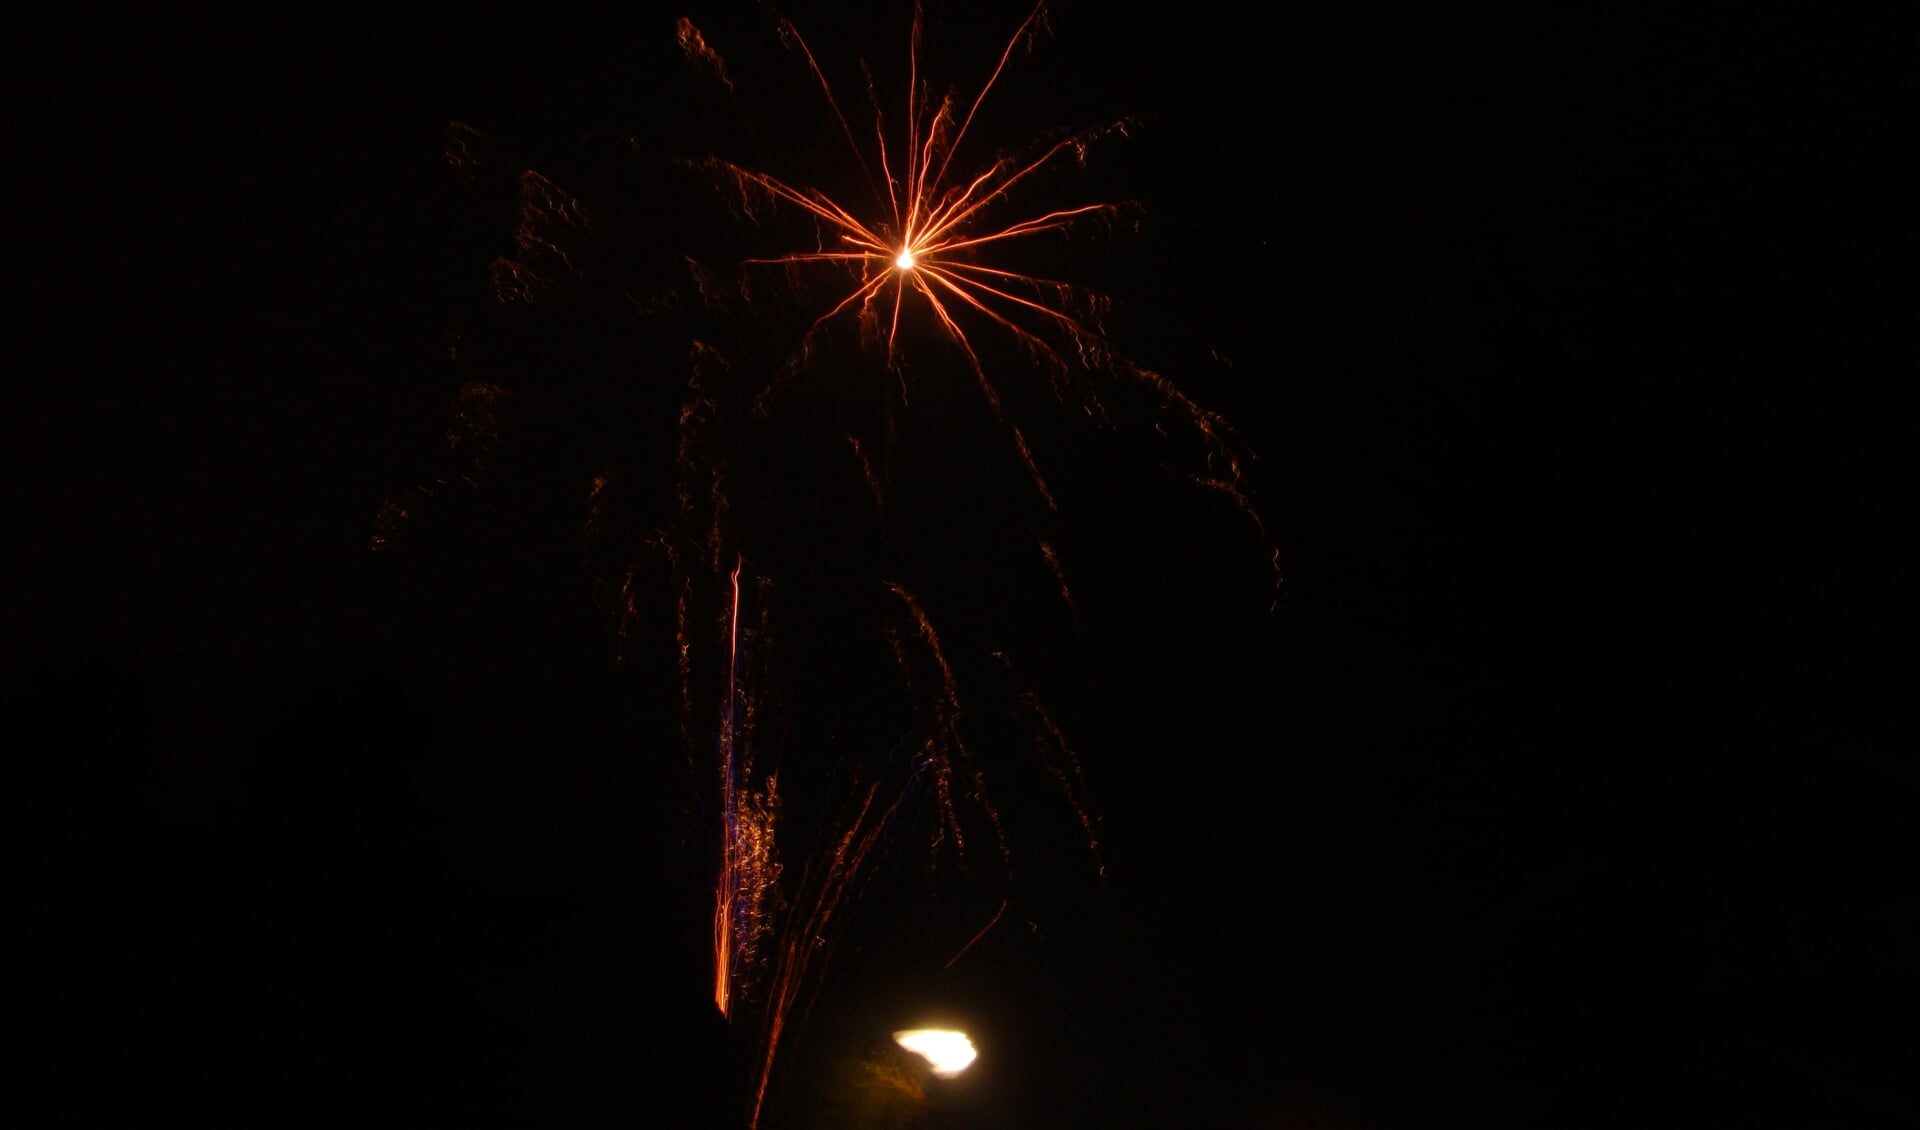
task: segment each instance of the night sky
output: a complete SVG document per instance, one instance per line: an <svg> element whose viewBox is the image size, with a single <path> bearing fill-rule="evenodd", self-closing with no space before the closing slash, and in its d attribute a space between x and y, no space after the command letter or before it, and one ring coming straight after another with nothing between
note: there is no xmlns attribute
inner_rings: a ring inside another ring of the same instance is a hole
<svg viewBox="0 0 1920 1130"><path fill-rule="evenodd" d="M275 5L194 16L68 5L10 28L14 295L6 382L8 562L0 637L12 795L15 1102L94 1125L165 1116L211 1125L743 1126L749 1052L710 1001L711 779L680 742L671 570L649 539L675 536L675 427L696 338L728 350L739 386L703 457L726 461L729 547L772 584L767 749L780 751L788 864L800 866L851 767L883 764L921 717L884 659L889 580L919 596L952 658L1012 853L929 858L930 805L911 802L780 1054L764 1126L1238 1126L1326 1128L1913 1124L1915 899L1910 864L1916 780L1891 716L1907 685L1894 398L1913 350L1894 338L1887 176L1896 36L1777 5L1664 16L1390 6L1059 5L968 135L972 158L1128 115L1139 125L1030 185L1035 211L1097 198L1138 204L1116 231L1021 245L1009 261L1112 294L1114 343L1229 420L1254 454L1246 485L1272 543L1192 475L1199 449L1116 384L1104 429L984 331L980 350L1060 503L1046 512L960 361L919 312L884 521L842 436L878 427L890 377L873 355L844 347L757 415L737 410L791 352L823 297L762 274L753 304L718 314L696 300L689 258L723 272L813 231L789 214L743 223L690 160L716 154L857 200L861 183L816 88L753 3L485 6L356 16ZM910 7L788 7L857 123L863 58L897 115ZM526 170L576 199L589 224L554 236L570 260L530 302L497 301L492 263L512 257ZM1027 7L929 4L927 77L973 93ZM1020 688L1043 700L1084 763L1100 855L1032 752ZM984 1054L959 1080L916 1080L887 1034L933 1017L959 1021ZM684 15L728 61L731 98L675 44ZM607 598L631 561L638 595L624 645ZM1074 599L1062 604L1033 534L1056 546ZM715 710L698 703L694 757L710 754Z"/></svg>

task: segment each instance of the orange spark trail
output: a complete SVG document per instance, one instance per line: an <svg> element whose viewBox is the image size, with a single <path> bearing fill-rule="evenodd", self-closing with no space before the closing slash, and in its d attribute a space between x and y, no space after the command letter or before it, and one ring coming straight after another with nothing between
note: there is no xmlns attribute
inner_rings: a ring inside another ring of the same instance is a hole
<svg viewBox="0 0 1920 1130"><path fill-rule="evenodd" d="M1007 900L1003 900L996 912L985 926L979 931L942 967L943 971L951 968L982 938L994 927L1003 915L1008 905Z"/></svg>
<svg viewBox="0 0 1920 1130"><path fill-rule="evenodd" d="M726 705L721 724L721 783L723 832L721 871L715 909L715 1001L722 1015L728 1015L733 954L732 918L738 891L738 837L732 825L735 819L734 721L736 716L739 630L739 581L741 565L737 560L731 576L732 602L730 611L729 668Z"/></svg>
<svg viewBox="0 0 1920 1130"><path fill-rule="evenodd" d="M765 580L760 581L757 626L743 622L742 577L747 565L738 556L728 579L730 591L726 641L729 668L718 739L720 815L720 860L715 885L713 931L715 1004L724 1017L733 1015L743 983L751 979L760 942L770 929L769 900L775 898L780 868L774 846L779 802L776 773L758 774L754 765L753 745L760 694L755 688L765 671L749 672L745 665L758 652L762 668L768 639Z"/></svg>

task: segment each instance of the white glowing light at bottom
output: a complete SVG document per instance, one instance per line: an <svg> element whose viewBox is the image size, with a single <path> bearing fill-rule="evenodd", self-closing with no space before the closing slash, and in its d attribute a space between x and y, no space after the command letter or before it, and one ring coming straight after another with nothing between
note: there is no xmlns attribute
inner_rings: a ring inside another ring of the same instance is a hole
<svg viewBox="0 0 1920 1130"><path fill-rule="evenodd" d="M901 1047L926 1059L935 1074L941 1077L953 1077L965 1070L977 1058L977 1053L966 1034L958 1031L925 1029L894 1032L894 1038Z"/></svg>

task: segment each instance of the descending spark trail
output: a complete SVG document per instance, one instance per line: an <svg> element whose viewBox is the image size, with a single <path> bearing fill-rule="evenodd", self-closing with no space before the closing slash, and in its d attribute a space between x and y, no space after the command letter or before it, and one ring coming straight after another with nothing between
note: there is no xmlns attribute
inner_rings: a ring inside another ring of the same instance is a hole
<svg viewBox="0 0 1920 1130"><path fill-rule="evenodd" d="M729 1012L733 974L738 953L736 949L735 910L744 910L743 898L751 897L749 823L739 806L741 781L737 775L736 742L738 734L739 616L740 600L739 583L742 566L737 561L731 576L732 597L729 615L729 663L728 684L719 740L722 837L720 872L715 901L714 941L715 951L715 1004L724 1016Z"/></svg>
<svg viewBox="0 0 1920 1130"><path fill-rule="evenodd" d="M895 840L894 825L923 796L930 796L939 816L940 833L963 848L952 778L957 765L968 775L970 796L990 818L1004 856L1005 839L978 772L958 734L959 697L954 675L932 624L911 592L896 584L892 588L906 614L907 625L940 676L928 734L909 743L904 777L854 768L835 819L822 823L835 829L804 862L793 890L783 894L775 840L779 807L776 775L759 771L752 742L760 692L748 653L757 642L764 652L765 607L755 615L746 598L746 562L737 556L726 580L722 641L728 668L716 739L720 839L713 914L713 991L716 1008L730 1020L739 1019L743 1000L751 999L759 1018L749 1127L757 1125L791 1015L820 984L836 936L878 862ZM910 657L903 643L895 648L903 677L910 678Z"/></svg>
<svg viewBox="0 0 1920 1130"><path fill-rule="evenodd" d="M718 747L720 811L720 855L714 905L713 930L715 1004L724 1017L731 1014L737 981L753 961L756 946L766 929L765 903L779 874L773 835L778 783L770 776L757 792L753 787L749 724L743 718L740 639L740 580L743 564L737 562L730 576L731 602L728 618L728 673L725 702L719 724Z"/></svg>
<svg viewBox="0 0 1920 1130"><path fill-rule="evenodd" d="M790 1014L809 986L819 982L835 931L845 923L842 909L852 902L890 838L893 822L913 795L915 776L887 807L875 805L881 789L878 781L864 789L831 849L808 862L786 932L773 960L757 1057L758 1063L748 1127L756 1126L762 1113L776 1055Z"/></svg>
<svg viewBox="0 0 1920 1130"><path fill-rule="evenodd" d="M804 862L792 891L783 893L775 839L778 811L776 774L759 772L752 743L760 692L748 652L756 642L764 644L766 609L758 609L758 627L745 595L747 564L737 556L727 578L723 643L729 667L717 735L720 852L713 915L714 1002L724 1017L739 1021L745 1000L758 1007L749 1127L759 1124L778 1052L793 1013L820 984L834 940L845 925L849 910L896 836L893 826L922 793L921 780L943 773L948 750L936 741L919 742L910 754L903 781L879 772L863 783L857 766L831 825L835 830Z"/></svg>

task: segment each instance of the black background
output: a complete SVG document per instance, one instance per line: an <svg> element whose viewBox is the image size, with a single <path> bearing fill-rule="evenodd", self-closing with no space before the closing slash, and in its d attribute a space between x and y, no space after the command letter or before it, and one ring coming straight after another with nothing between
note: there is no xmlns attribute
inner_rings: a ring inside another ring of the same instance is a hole
<svg viewBox="0 0 1920 1130"><path fill-rule="evenodd" d="M1017 871L935 869L903 846L858 906L811 1014L791 1035L768 1124L851 1124L839 1072L924 1014L963 1018L986 1053L972 1074L929 1089L923 1116L944 1125L1883 1125L1911 1120L1912 883L1898 864L1915 781L1891 734L1903 656L1893 395L1912 351L1895 340L1881 117L1895 96L1889 34L1774 5L1674 14L1194 5L1148 11L1065 3L978 124L983 150L1130 113L1142 127L1036 192L1139 200L1139 228L1029 253L1117 296L1116 340L1232 421L1259 456L1249 481L1286 575L1276 604L1260 539L1219 498L1182 483L1179 446L1123 415L1103 434L1039 391L1008 395L1062 501L1047 527L1076 586L1077 619L1062 616L1027 542L1035 500L957 367L926 362L896 521L882 538L836 430L873 404L857 390L799 387L770 419L732 426L737 538L779 593L797 783L899 737L891 686L863 675L839 613L905 576L975 665L995 646L1020 652L1087 763L1106 875L1044 779L1008 784ZM686 262L768 252L782 229L732 225L711 186L674 162L715 152L803 179L845 174L843 143L757 9L708 5L345 13L274 6L188 16L84 6L13 17L12 193L5 683L15 811L16 1032L33 1099L81 1120L172 1112L223 1125L366 1119L516 1125L725 1125L742 1102L745 1052L706 1001L705 847L676 729L666 572L642 570L641 624L621 665L581 542L591 477L617 466L628 534L671 522L673 423L694 335L772 342L788 323L720 327L685 301ZM562 288L530 309L491 301L487 264L510 251L521 169L565 187L594 219ZM852 106L859 58L885 80L904 57L907 15L790 11ZM930 10L930 70L970 91L1024 9ZM475 379L506 389L483 468L446 454L449 405ZM692 16L732 66L731 107L675 48L677 16ZM443 479L387 547L368 548L383 501ZM442 160L451 121L484 135L469 176ZM1002 921L948 972L940 969L1006 900Z"/></svg>

